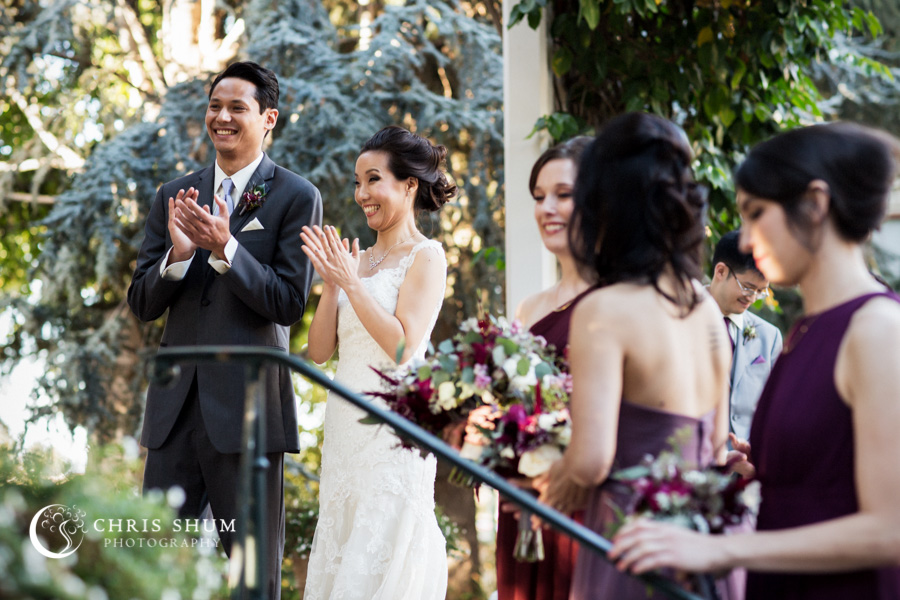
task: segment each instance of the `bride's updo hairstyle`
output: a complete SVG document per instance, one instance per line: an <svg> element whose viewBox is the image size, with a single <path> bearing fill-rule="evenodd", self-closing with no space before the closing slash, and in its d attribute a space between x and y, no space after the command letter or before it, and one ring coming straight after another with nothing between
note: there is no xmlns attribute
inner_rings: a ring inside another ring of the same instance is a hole
<svg viewBox="0 0 900 600"><path fill-rule="evenodd" d="M898 141L887 133L848 122L836 122L792 130L774 137L755 146L734 174L737 187L753 197L776 202L784 208L788 222L802 243L814 251L813 226L807 192L812 180L822 180L828 185L830 198L828 213L839 235L846 241L859 243L865 240L884 218L897 166Z"/></svg>
<svg viewBox="0 0 900 600"><path fill-rule="evenodd" d="M602 286L623 282L649 283L662 295L689 313L700 300L692 281L701 277L701 263L704 240L705 189L695 183L690 166L691 152L685 133L671 122L655 115L634 112L616 117L609 121L582 155L575 186L575 202L570 233L570 246L584 276ZM666 271L672 272L677 283L674 297L659 288L659 278Z"/></svg>
<svg viewBox="0 0 900 600"><path fill-rule="evenodd" d="M419 184L414 206L416 212L424 211L433 212L440 210L443 205L457 193L457 187L449 182L442 168L448 150L442 145L434 146L428 140L401 127L392 125L383 128L369 139L361 148L360 154L370 151L378 151L388 153L388 167L396 179L403 180L412 177L418 179Z"/></svg>

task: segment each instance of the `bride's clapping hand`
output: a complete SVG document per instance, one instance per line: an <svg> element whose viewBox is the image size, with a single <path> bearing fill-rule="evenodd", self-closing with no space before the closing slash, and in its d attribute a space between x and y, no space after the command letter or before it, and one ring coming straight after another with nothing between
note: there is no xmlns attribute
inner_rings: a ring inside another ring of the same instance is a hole
<svg viewBox="0 0 900 600"><path fill-rule="evenodd" d="M351 245L348 239L341 240L333 226L313 227L304 226L300 235L304 243L303 250L324 282L329 285L335 285L344 289L359 279L358 272L359 260L359 242L356 238Z"/></svg>

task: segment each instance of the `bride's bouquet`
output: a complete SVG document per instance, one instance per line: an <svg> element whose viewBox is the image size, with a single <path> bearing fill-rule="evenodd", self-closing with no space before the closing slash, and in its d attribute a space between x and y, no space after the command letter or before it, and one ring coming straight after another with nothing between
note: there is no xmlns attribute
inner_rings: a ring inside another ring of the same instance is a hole
<svg viewBox="0 0 900 600"><path fill-rule="evenodd" d="M509 476L535 477L547 471L552 463L561 457L571 435L571 425L567 405L571 381L563 361L542 337L533 335L517 322L487 316L465 320L455 335L444 341L424 359L411 361L392 374L378 371L388 389L369 393L383 399L392 410L460 449L462 456ZM534 532L528 527L519 533L524 548L516 553L521 559L531 560L542 558L540 531ZM470 483L455 473L453 478L460 483Z"/></svg>

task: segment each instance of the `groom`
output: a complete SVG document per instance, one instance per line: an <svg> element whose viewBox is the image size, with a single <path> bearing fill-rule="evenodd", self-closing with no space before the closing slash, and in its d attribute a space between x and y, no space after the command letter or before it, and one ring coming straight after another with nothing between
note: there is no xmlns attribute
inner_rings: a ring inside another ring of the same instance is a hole
<svg viewBox="0 0 900 600"><path fill-rule="evenodd" d="M152 205L127 299L135 315L145 322L157 319L169 311L160 347L204 345L250 345L288 349L289 327L302 318L314 272L301 249L299 233L304 225L321 224L322 202L318 190L307 180L274 164L262 151L263 140L277 123L279 87L274 73L250 61L231 64L211 85L205 123L216 152L214 165L162 185ZM143 489L181 487L186 495L180 511L181 517L199 517L209 504L219 528L224 549L230 555L235 530L221 527L237 517L236 493L244 402L244 369L239 363L184 364L180 376L170 388L152 384L148 391L141 443L148 448ZM270 598L280 598L280 569L284 544L283 453L300 450L291 374L288 368L270 364L263 382L266 392L265 420L268 427L264 445L270 465L267 474L269 562L266 575Z"/></svg>

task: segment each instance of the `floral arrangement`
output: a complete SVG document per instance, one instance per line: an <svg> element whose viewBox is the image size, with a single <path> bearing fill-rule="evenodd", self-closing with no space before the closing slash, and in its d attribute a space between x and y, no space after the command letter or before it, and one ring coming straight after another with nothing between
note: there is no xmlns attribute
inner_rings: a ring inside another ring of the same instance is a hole
<svg viewBox="0 0 900 600"><path fill-rule="evenodd" d="M389 390L369 393L386 401L389 408L460 449L462 456L508 476L534 477L544 473L560 458L571 437L571 423L567 406L571 383L564 361L542 337L531 334L517 322L487 316L465 320L456 335L442 343L425 359L414 359L393 373L378 372ZM530 561L543 559L541 532L531 530L529 518L523 515L515 553L517 559ZM470 480L454 472L450 480L469 486ZM401 440L401 444L409 448L409 442Z"/></svg>
<svg viewBox="0 0 900 600"><path fill-rule="evenodd" d="M523 405L513 404L506 411L496 410L487 419L487 426L479 428L484 441L470 442L468 437L463 449L464 455L471 455L470 444L481 449L476 459L489 468L508 474L518 474L528 477L535 477L546 472L555 461L560 459L571 438L571 421L567 407L543 413L538 406L531 412Z"/></svg>
<svg viewBox="0 0 900 600"><path fill-rule="evenodd" d="M569 379L555 353L542 337L532 335L517 322L487 316L465 320L454 337L444 341L426 359L413 359L392 374L375 369L387 385L388 390L369 393L383 399L391 409L430 432L443 437L458 447L463 446L463 455L492 468L517 468L523 457L526 470L533 472L542 464L541 457L551 457L555 446L557 454L567 445L570 432L566 403L568 399ZM462 444L462 429L468 425L466 444Z"/></svg>
<svg viewBox="0 0 900 600"><path fill-rule="evenodd" d="M241 202L239 215L242 215L259 207L264 203L270 187L264 182L257 185L250 190L243 193Z"/></svg>
<svg viewBox="0 0 900 600"><path fill-rule="evenodd" d="M691 436L691 427L686 427L674 434L669 441L671 450L662 451L654 458L648 455L638 465L615 472L610 478L626 485L632 491L630 500L626 507L617 507L624 519L643 517L672 523L705 533L721 534L727 526L739 524L746 515L757 513L760 499L758 481L752 481L729 471L728 467L710 466L700 469L687 463L679 453L680 442Z"/></svg>

